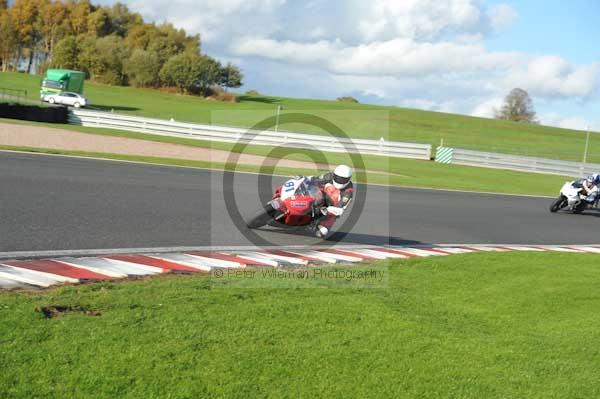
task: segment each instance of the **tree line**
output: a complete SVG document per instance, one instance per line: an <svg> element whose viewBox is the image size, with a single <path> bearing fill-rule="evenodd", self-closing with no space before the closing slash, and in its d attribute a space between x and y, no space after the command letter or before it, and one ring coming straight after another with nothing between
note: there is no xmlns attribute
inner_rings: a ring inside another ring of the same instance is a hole
<svg viewBox="0 0 600 399"><path fill-rule="evenodd" d="M138 87L177 87L179 91L189 93L207 93L216 87L232 88L241 86L243 77L239 68L231 63L224 65L201 51L201 41L199 35L189 35L182 29L178 29L169 23L158 24L145 22L140 14L130 11L126 5L119 3L109 6L92 5L89 0L16 0L9 6L7 0L0 0L0 70L5 71L25 69L29 74L34 66L34 60L41 60L34 72L42 73L49 68L64 68L84 71L89 79L102 83L116 85L132 85Z"/></svg>

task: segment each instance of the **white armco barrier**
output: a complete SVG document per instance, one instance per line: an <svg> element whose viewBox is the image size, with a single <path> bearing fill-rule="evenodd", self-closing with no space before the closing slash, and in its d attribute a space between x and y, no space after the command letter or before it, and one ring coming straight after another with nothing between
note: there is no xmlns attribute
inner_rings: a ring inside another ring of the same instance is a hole
<svg viewBox="0 0 600 399"><path fill-rule="evenodd" d="M112 113L73 109L69 114L69 124L124 130L159 135L181 137L208 141L249 143L259 145L280 146L307 149L316 149L327 152L351 152L369 155L377 155L428 160L431 158L431 145L378 140L337 138L329 135L304 134L281 131L277 132L268 130L260 131L237 128L187 123L139 117Z"/></svg>
<svg viewBox="0 0 600 399"><path fill-rule="evenodd" d="M529 172L568 176L572 177L590 175L594 173L600 173L600 164L595 164L556 160L507 154L483 152L467 150L457 148L439 147L437 153L436 162L473 166Z"/></svg>

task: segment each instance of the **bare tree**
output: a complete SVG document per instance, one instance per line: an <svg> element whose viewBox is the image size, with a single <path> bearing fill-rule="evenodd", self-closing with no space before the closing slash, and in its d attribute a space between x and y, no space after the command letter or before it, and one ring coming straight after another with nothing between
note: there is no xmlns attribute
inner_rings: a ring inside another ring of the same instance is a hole
<svg viewBox="0 0 600 399"><path fill-rule="evenodd" d="M527 92L520 88L514 88L505 98L504 103L500 110L496 110L495 115L496 119L508 120L513 121L531 123L538 123L532 100Z"/></svg>

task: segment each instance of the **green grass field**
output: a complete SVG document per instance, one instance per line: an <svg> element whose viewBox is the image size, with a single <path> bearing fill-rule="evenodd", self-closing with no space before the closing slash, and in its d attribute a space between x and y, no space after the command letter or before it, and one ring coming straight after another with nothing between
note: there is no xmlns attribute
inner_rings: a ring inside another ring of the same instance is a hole
<svg viewBox="0 0 600 399"><path fill-rule="evenodd" d="M176 276L125 282L65 287L41 292L0 292L0 398L137 398L280 397L525 398L594 398L600 396L597 370L600 342L600 298L597 288L600 282L597 254L489 253L403 261L373 267L386 273L382 283L372 284L333 279L282 279L275 289L267 277L217 279L213 276ZM46 320L35 308L54 305L82 306L101 313L97 316L71 314ZM366 270L369 266L360 266L351 270Z"/></svg>
<svg viewBox="0 0 600 399"><path fill-rule="evenodd" d="M196 97L171 94L154 90L100 85L86 82L85 94L91 99L94 107L103 110L113 109L117 112L184 121L240 126L250 126L265 118L274 116L277 105L283 105L285 114L299 112L322 117L336 124L353 137L377 139L381 137L392 140L427 143L437 146L443 140L445 145L485 151L503 152L570 160L581 160L585 143L585 133L562 129L411 109L326 101L260 96L254 97L242 96L239 103L225 103L206 100ZM26 89L30 98L37 100L41 77L15 73L0 73L0 87ZM600 135L593 134L590 141L588 161L600 163ZM321 129L304 124L290 124L281 127L288 130L319 133Z"/></svg>

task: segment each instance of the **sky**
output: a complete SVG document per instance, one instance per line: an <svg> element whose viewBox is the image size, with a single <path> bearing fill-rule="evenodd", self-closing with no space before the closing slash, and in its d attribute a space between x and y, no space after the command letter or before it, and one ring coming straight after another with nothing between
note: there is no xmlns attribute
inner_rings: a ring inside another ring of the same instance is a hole
<svg viewBox="0 0 600 399"><path fill-rule="evenodd" d="M378 0L174 0L167 2L156 0L120 0L150 21L160 22L167 21L192 33L201 35L203 51L225 62L232 61L243 69L245 85L240 90L255 89L264 94L304 98L334 99L340 96L352 96L365 103L390 105L486 117L491 117L511 88L521 87L530 93L539 118L543 124L569 128L600 130L600 1L596 0Z"/></svg>

